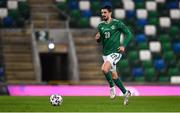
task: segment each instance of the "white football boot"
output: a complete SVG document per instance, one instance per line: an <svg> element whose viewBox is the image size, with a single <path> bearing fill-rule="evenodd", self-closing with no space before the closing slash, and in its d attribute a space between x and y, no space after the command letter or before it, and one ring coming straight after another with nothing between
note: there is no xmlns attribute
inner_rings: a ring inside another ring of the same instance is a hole
<svg viewBox="0 0 180 113"><path fill-rule="evenodd" d="M114 86L110 88L110 99L114 99L116 96L116 91L115 86Z"/></svg>
<svg viewBox="0 0 180 113"><path fill-rule="evenodd" d="M127 90L124 96L124 105L127 105L128 103L129 97L131 96L131 92L128 90Z"/></svg>

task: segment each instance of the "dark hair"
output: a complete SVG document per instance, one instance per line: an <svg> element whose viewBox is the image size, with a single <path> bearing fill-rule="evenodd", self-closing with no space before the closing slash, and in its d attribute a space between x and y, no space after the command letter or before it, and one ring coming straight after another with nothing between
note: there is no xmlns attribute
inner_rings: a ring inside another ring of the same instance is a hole
<svg viewBox="0 0 180 113"><path fill-rule="evenodd" d="M110 12L112 12L112 6L108 5L105 5L100 8L102 9L106 9Z"/></svg>

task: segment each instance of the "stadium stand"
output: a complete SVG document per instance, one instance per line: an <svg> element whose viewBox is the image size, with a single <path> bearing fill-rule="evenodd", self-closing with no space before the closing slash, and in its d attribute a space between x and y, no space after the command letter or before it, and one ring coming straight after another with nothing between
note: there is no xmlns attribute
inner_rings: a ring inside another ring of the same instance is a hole
<svg viewBox="0 0 180 113"><path fill-rule="evenodd" d="M26 0L24 1L19 1L13 0L15 1L9 0L1 0L0 5L0 27L6 28L19 27L23 27L28 21L30 17L30 9L28 4Z"/></svg>
<svg viewBox="0 0 180 113"><path fill-rule="evenodd" d="M3 59L3 55L2 46L0 46L0 83L3 82L4 82L4 66L3 63L4 65ZM2 41L0 37L0 45L2 45Z"/></svg>
<svg viewBox="0 0 180 113"><path fill-rule="evenodd" d="M12 78L16 77L16 80L24 78L24 81L28 79L31 83L35 80L34 67L32 61L32 53L33 49L31 45L33 31L29 28L32 24L34 29L42 30L61 29L66 29L70 27L74 41L79 67L79 75L81 83L86 83L89 81L95 81L92 83L101 83L105 81L100 68L102 61L100 57L101 53L100 52L101 48L96 43L93 38L96 31L95 29L101 20L100 13L100 8L102 4L111 4L113 7L113 15L114 17L122 20L132 30L134 37L128 46L127 51L122 59L118 64L118 71L121 73L123 81L140 82L172 82L170 77L180 77L180 24L180 1L178 0L125 0L100 0L102 1L94 0L28 0L0 0L0 28L4 29L1 35L3 46L3 54L5 57L5 72L7 79L11 80ZM63 47L67 51L68 46L65 43ZM17 28L24 29L26 31L19 30L12 31ZM47 36L44 41L48 41ZM43 48L48 48L44 44ZM13 30L7 30L7 28Z"/></svg>
<svg viewBox="0 0 180 113"><path fill-rule="evenodd" d="M129 77L127 73L127 78L133 78L132 81L147 81L151 82L155 81L166 82L170 81L172 75L180 76L179 66L177 62L180 62L179 59L180 48L179 44L180 35L178 31L180 30L180 5L179 7L180 2L177 0L170 1L168 0L149 0L145 1L141 0L124 0L120 1L116 0L108 1L80 0L76 1L68 0L56 0L57 5L60 11L66 7L64 11L70 14L71 20L70 27L75 28L96 28L101 19L100 20L99 13L99 9L102 3L107 3L112 4L113 8L113 13L114 17L120 19L126 23L132 30L135 39L129 44L127 52L125 56L126 56L128 60L123 59L118 65L119 71L123 73L125 68L131 72ZM125 75L123 75L124 81L128 80ZM84 41L89 38L84 37ZM165 74L162 76L160 75Z"/></svg>
<svg viewBox="0 0 180 113"><path fill-rule="evenodd" d="M1 34L2 38L3 54L4 57L5 73L7 81L11 83L11 82L14 83L21 81L32 83L35 82L35 78L32 53L31 40L31 34L24 31L24 32L16 30L15 31L11 30L3 30Z"/></svg>
<svg viewBox="0 0 180 113"><path fill-rule="evenodd" d="M12 83L22 83L24 82L31 83L35 82L34 65L33 67L32 56L31 50L32 52L31 41L31 33L28 28L29 28L30 18L30 8L27 0L1 0L0 3L0 15L1 39L1 43L3 59L3 69L6 80L6 81L3 82Z"/></svg>

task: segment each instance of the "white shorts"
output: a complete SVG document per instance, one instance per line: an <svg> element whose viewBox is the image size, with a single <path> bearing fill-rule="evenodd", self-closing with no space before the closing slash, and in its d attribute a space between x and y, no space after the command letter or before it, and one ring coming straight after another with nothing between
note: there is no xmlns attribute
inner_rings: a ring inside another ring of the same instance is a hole
<svg viewBox="0 0 180 113"><path fill-rule="evenodd" d="M110 71L116 71L116 65L121 58L122 56L122 54L118 53L114 53L110 54L106 56L102 56L104 61L104 62L108 61L112 64L111 65Z"/></svg>

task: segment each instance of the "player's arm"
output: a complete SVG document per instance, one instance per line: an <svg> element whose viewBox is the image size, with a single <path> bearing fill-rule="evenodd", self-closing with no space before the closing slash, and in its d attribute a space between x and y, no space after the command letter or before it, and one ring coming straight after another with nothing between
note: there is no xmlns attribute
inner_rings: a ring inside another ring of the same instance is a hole
<svg viewBox="0 0 180 113"><path fill-rule="evenodd" d="M95 40L99 43L101 42L100 33L98 31L95 36Z"/></svg>
<svg viewBox="0 0 180 113"><path fill-rule="evenodd" d="M128 27L124 24L125 23L120 22L120 28L121 30L124 34L124 39L122 43L122 46L125 47L126 47L128 43L129 43L132 38L132 34Z"/></svg>
<svg viewBox="0 0 180 113"><path fill-rule="evenodd" d="M119 45L121 45L118 49L119 52L124 52L125 50L125 48L129 42L132 38L132 34L128 27L121 22L119 24L119 31L120 29L123 33L124 38L122 44ZM121 36L121 38L122 38L122 37Z"/></svg>

